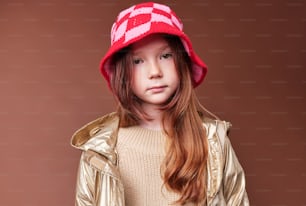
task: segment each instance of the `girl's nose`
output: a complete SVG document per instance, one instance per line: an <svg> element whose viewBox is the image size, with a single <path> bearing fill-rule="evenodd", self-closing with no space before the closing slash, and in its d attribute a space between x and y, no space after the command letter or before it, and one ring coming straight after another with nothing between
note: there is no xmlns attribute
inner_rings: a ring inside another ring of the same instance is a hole
<svg viewBox="0 0 306 206"><path fill-rule="evenodd" d="M158 78L162 77L162 71L159 64L157 62L153 62L150 64L149 73L149 79Z"/></svg>

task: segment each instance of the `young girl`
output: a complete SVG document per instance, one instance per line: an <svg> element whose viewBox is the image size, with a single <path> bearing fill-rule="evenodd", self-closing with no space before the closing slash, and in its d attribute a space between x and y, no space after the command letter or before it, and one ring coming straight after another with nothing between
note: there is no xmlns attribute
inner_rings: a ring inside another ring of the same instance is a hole
<svg viewBox="0 0 306 206"><path fill-rule="evenodd" d="M111 30L111 47L101 62L101 71L114 95L118 105L117 112L109 114L85 125L74 134L72 140L72 145L83 151L80 161L76 190L76 205L81 206L89 205L102 206L126 206L201 205L249 205L245 185L245 179L243 170L237 159L227 136L230 123L219 120L201 106L193 90L203 81L207 71L206 66L194 52L190 40L182 30L182 23L169 7L157 3L147 2L130 7L119 14Z"/></svg>

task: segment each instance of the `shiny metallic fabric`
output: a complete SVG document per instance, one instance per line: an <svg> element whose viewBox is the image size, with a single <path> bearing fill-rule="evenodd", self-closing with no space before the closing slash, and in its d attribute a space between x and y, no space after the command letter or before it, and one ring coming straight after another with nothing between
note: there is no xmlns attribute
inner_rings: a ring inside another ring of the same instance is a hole
<svg viewBox="0 0 306 206"><path fill-rule="evenodd" d="M118 118L115 113L112 113L89 123L77 131L73 135L71 144L75 147L83 151L80 160L76 189L76 206L125 206L124 195L124 188L121 181L118 169L118 156L116 152L116 144L117 136L114 131L116 130L118 123ZM207 171L208 171L207 180L207 201L201 205L218 206L228 205L233 206L245 206L249 205L247 194L245 188L245 178L243 170L234 152L227 135L228 130L231 125L227 122L218 120L204 119L203 124L206 129L209 145L209 151Z"/></svg>

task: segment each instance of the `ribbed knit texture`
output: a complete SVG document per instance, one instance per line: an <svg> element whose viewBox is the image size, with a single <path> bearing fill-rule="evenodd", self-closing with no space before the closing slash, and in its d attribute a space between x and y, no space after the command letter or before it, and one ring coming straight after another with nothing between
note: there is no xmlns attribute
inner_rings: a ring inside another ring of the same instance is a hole
<svg viewBox="0 0 306 206"><path fill-rule="evenodd" d="M123 128L119 129L117 147L119 158L119 168L124 186L126 206L160 206L169 205L178 199L178 195L167 191L165 187L163 187L163 181L161 176L160 167L165 155L165 137L161 131L151 130L136 126L135 127Z"/></svg>

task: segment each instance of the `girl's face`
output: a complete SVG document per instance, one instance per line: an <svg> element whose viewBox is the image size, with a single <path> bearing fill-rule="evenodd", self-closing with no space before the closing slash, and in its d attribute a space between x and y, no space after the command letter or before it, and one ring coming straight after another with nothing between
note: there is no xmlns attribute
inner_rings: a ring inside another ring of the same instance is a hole
<svg viewBox="0 0 306 206"><path fill-rule="evenodd" d="M166 40L160 35L151 35L133 44L131 51L133 64L132 73L132 81L131 83L134 94L143 101L143 106L156 106L164 104L173 94L179 86L179 77L175 66L173 54L172 50Z"/></svg>

